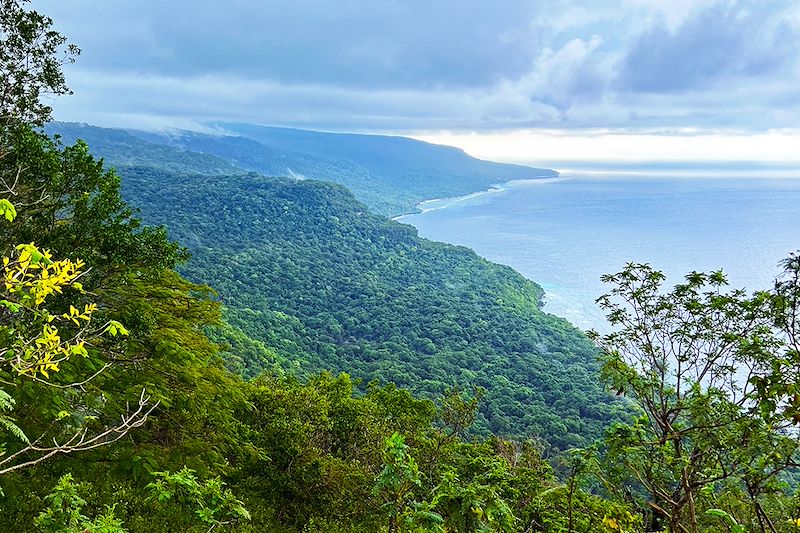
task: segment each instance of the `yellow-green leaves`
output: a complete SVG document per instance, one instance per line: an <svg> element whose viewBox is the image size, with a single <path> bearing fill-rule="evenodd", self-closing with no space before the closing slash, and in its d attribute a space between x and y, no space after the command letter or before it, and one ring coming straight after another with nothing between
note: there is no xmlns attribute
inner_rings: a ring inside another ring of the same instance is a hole
<svg viewBox="0 0 800 533"><path fill-rule="evenodd" d="M80 260L73 261L68 259L53 261L50 252L38 250L34 243L17 245L16 250L16 257L3 257L3 279L5 290L13 297L6 300L15 300L21 305L32 308L40 306L50 295L63 293L63 289L73 285L82 274L84 263Z"/></svg>
<svg viewBox="0 0 800 533"><path fill-rule="evenodd" d="M112 320L107 325L103 332L108 332L112 336L116 337L119 333L119 335L127 336L129 333L127 329L120 323L116 321Z"/></svg>
<svg viewBox="0 0 800 533"><path fill-rule="evenodd" d="M12 222L16 218L17 214L16 210L13 204L9 200L5 199L0 199L0 216L4 217L7 221Z"/></svg>
<svg viewBox="0 0 800 533"><path fill-rule="evenodd" d="M71 305L68 313L64 313L62 316L64 319L69 320L77 326L81 326L81 321L88 322L91 320L91 315L97 308L96 304L86 304L82 312L73 306Z"/></svg>
<svg viewBox="0 0 800 533"><path fill-rule="evenodd" d="M60 371L60 364L74 356L87 357L89 353L85 343L87 339L108 333L112 337L129 334L123 325L116 321L109 321L104 327L90 331L91 320L98 307L93 303L83 304L82 308L71 305L66 313L52 314L45 305L48 299L54 295L63 293L67 287L82 293L84 287L77 281L83 273L84 261L65 259L54 261L49 251L39 249L34 243L17 245L14 255L2 259L2 273L0 277L0 313L10 314L5 325L0 327L5 343L0 346L0 365L10 366L17 375L38 379L50 380L52 373ZM63 334L59 328L69 324L69 334Z"/></svg>

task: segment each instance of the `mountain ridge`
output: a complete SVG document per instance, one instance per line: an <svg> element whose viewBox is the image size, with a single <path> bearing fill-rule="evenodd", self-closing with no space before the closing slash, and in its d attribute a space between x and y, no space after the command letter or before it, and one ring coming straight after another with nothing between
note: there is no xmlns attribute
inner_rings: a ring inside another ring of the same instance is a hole
<svg viewBox="0 0 800 533"><path fill-rule="evenodd" d="M514 180L558 176L554 170L480 160L457 148L429 143L404 137L377 135L321 132L231 123L215 124L234 135L211 134L179 130L164 132L147 132L139 130L107 128L63 122L48 124L47 133L60 135L69 142L86 136L94 152L116 166L163 166L172 172L177 170L174 159L188 158L188 154L200 154L217 173L231 173L237 171L254 171L264 175L319 179L343 184L375 212L390 217L416 212L418 203L435 198L459 196L484 190L498 183ZM187 167L185 171L202 173L202 168L196 165ZM173 157L163 152L166 147L178 150ZM106 137L124 137L124 141L109 142ZM169 163L153 165L153 159L159 158ZM144 143L137 150L130 147L135 142ZM137 152L149 153L150 163Z"/></svg>

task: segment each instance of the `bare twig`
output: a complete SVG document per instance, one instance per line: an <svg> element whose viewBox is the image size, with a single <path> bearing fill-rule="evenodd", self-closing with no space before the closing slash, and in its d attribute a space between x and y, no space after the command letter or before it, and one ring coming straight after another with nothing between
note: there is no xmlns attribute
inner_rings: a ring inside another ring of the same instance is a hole
<svg viewBox="0 0 800 533"><path fill-rule="evenodd" d="M145 395L144 388L140 395L136 409L121 416L121 420L119 424L108 428L90 437L88 428L84 428L76 432L64 442L59 442L53 438L53 446L43 446L39 444L43 436L12 454L0 460L0 476L19 469L35 465L57 455L65 455L97 448L108 445L121 439L133 429L144 425L148 418L158 406L160 401L150 405L150 397Z"/></svg>

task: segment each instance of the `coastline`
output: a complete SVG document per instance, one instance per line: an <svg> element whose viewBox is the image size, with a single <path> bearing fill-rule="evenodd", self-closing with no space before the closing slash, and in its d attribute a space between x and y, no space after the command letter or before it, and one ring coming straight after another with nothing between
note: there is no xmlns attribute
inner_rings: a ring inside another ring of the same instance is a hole
<svg viewBox="0 0 800 533"><path fill-rule="evenodd" d="M552 170L556 175L550 174L530 177L530 178L510 180L492 185L487 189L457 196L424 200L415 205L416 211L395 216L389 219L393 221L413 225L402 220L408 217L449 208L453 206L479 197L491 195L507 191L515 186L535 185L566 181L569 177L556 170ZM542 312L550 314L545 308L548 302L548 292L542 284L524 274L512 266L487 257L470 247L472 251L487 261L510 268L540 288L541 292L537 305ZM445 241L441 241L458 246L459 244ZM574 328L583 329L571 322ZM567 320L564 316L554 315Z"/></svg>
<svg viewBox="0 0 800 533"><path fill-rule="evenodd" d="M543 312L565 318L582 329L607 327L604 315L594 305L595 298L609 289L599 280L604 273L617 272L627 261L648 262L677 282L691 270L710 271L723 267L733 287L759 288L771 285L776 266L797 244L800 172L783 171L778 175L757 171L731 171L732 177L723 180L722 172L664 173L659 168L639 173L591 172L560 167L563 184L537 186L554 180L533 179L502 184L478 193L491 196L475 198L476 193L419 205L420 210L438 210L420 217L404 216L397 221L414 226L424 238L465 246L491 262L509 266L544 289ZM743 241L749 253L739 252Z"/></svg>
<svg viewBox="0 0 800 533"><path fill-rule="evenodd" d="M503 192L516 185L542 183L551 183L568 179L558 171L554 170L555 176L551 174L537 176L533 176L529 178L511 180L494 184L487 189L462 195L449 197L428 199L420 202L415 205L416 211L401 214L390 218L391 221L401 222L404 218L436 210L444 209L475 198L498 193Z"/></svg>

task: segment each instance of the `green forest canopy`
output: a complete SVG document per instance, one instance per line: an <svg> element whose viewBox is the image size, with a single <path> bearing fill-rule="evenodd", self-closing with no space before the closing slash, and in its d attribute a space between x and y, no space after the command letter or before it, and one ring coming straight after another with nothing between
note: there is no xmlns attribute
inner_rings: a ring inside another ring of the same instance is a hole
<svg viewBox="0 0 800 533"><path fill-rule="evenodd" d="M360 380L390 382L435 397L450 385L486 388L475 430L519 437L539 436L560 447L584 443L598 436L615 412L614 402L599 383L595 350L585 337L565 321L540 311L541 289L509 268L486 262L468 249L420 239L414 228L374 215L341 186L309 180L302 181L253 175L217 176L179 175L152 169L125 169L124 193L150 223L167 225L171 234L189 247L192 257L183 270L191 279L212 285L218 292L231 325L265 344L305 376L326 369L347 372ZM248 375L258 374L262 361L242 361Z"/></svg>
<svg viewBox="0 0 800 533"><path fill-rule="evenodd" d="M796 533L800 527L800 496L796 479L800 447L800 254L790 254L773 289L752 294L728 289L722 273L691 273L675 289L665 289L663 274L646 265L627 265L623 271L605 277L611 292L600 300L617 330L594 339L601 351L604 375L640 415L612 425L599 442L546 460L536 441L466 438L481 396L450 388L435 404L396 387L371 385L357 394L348 375L316 374L303 382L276 369L248 382L221 366L224 358L246 372L277 357L267 345L220 321L220 307L206 287L189 283L173 270L186 254L162 229L143 226L120 196L120 179L91 157L85 144L60 148L30 127L48 120L50 109L38 101L39 92L67 92L55 51L65 42L44 15L26 11L22 0L3 0L0 15L0 176L7 188L1 199L4 293L0 303L0 428L2 432L0 530L72 533L232 530L286 532L492 532L603 533L628 531ZM223 176L214 179L242 197L238 204L223 204L205 189L193 217L211 227L197 209L232 223L226 230L243 232L245 244L275 220L333 258L340 252L318 237L344 237L348 268L367 274L368 286L343 280L343 302L362 302L383 315L395 309L380 302L393 288L388 270L414 273L435 303L470 309L481 290L438 268L427 278L415 264L462 266L453 247L428 248L411 229L372 217L342 188L313 182L305 185L255 176ZM477 309L490 313L511 308L532 319L541 291L501 270L492 283L499 297ZM326 346L353 325L331 304L329 315L310 332L308 346ZM234 246L235 238L215 227L213 234L223 244L209 255L236 268L252 249ZM287 272L304 274L303 267L329 268L291 248L280 260ZM148 168L139 172L139 180L178 184L183 177L197 187L198 176L165 176ZM491 281L493 270L462 249L469 273ZM430 322L472 334L472 323L436 317ZM212 327L232 342L227 355L205 336ZM420 336L420 358L447 341ZM236 208L254 207L259 224L243 222ZM751 370L747 384L736 381L733 362ZM299 318L274 314L304 327L306 303L297 305ZM536 353L553 350L532 332L518 346L540 340ZM323 295L334 288L306 282L308 293ZM370 342L381 333L362 326L357 332ZM328 354L310 352L289 338L310 361ZM38 371L40 358L60 352L59 368L48 358ZM321 218L313 228L303 225L319 211ZM270 211L261 199L279 199ZM49 348L28 348L42 339ZM245 286L236 275L224 280ZM96 319L101 330L86 329Z"/></svg>

